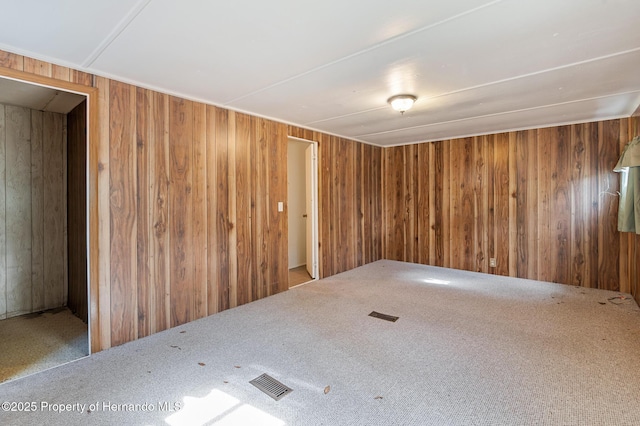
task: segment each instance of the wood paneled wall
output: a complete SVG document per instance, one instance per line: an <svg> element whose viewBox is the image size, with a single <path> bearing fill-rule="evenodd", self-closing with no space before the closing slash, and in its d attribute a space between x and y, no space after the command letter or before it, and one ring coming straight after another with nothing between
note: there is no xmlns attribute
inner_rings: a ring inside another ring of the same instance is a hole
<svg viewBox="0 0 640 426"><path fill-rule="evenodd" d="M626 259L626 263L622 264L629 269L630 285L630 290L637 303L640 304L640 235L626 233L621 236L627 239L627 242L622 244L623 250L621 254L621 258ZM635 115L629 119L629 135L628 140L630 141L636 136L640 135L640 106Z"/></svg>
<svg viewBox="0 0 640 426"><path fill-rule="evenodd" d="M67 299L66 268L66 193L64 189L66 129L66 115L0 104L0 225L3 229L0 233L0 319L46 309L64 306Z"/></svg>
<svg viewBox="0 0 640 426"><path fill-rule="evenodd" d="M384 167L385 185L385 258L589 287L630 292L637 283L637 255L632 249L637 237L616 232L619 176L612 172L621 150L630 138L630 120L624 119L497 134L398 147L385 149ZM492 256L498 261L495 269L488 265Z"/></svg>
<svg viewBox="0 0 640 426"><path fill-rule="evenodd" d="M109 188L110 248L109 253L111 346L132 340L288 289L287 273L286 212L277 212L277 201L286 201L286 126L281 124L170 96L113 81L97 79L108 90L109 129Z"/></svg>
<svg viewBox="0 0 640 426"><path fill-rule="evenodd" d="M382 219L382 148L364 144L289 125L289 136L318 142L319 196L319 269L321 279L383 258L382 251L383 224Z"/></svg>
<svg viewBox="0 0 640 426"><path fill-rule="evenodd" d="M628 119L383 149L189 101L6 52L0 51L0 68L52 79L40 82L66 82L91 94L90 195L92 276L90 302L92 348L94 352L287 289L287 213L277 211L277 201L286 201L286 152L288 135L319 142L320 275L326 277L385 257L416 262L606 288L632 289L638 239L622 239L615 229L617 177L608 172L629 135ZM499 259L495 271L488 267L489 256Z"/></svg>
<svg viewBox="0 0 640 426"><path fill-rule="evenodd" d="M87 268L87 196L87 103L84 101L67 114L67 204L68 278L68 308L86 323L88 319Z"/></svg>
<svg viewBox="0 0 640 426"><path fill-rule="evenodd" d="M91 305L92 351L97 351L288 289L287 250L287 212L277 212L277 201L287 201L286 157L288 129L286 125L174 97L6 52L0 52L1 67L97 89L97 135L91 146L97 158L95 170L90 170L90 187L96 200L97 252L92 270L98 271L92 286ZM328 276L382 258L381 179L382 149L315 133L308 139L320 141L321 193L321 276ZM300 138L302 130L290 129Z"/></svg>

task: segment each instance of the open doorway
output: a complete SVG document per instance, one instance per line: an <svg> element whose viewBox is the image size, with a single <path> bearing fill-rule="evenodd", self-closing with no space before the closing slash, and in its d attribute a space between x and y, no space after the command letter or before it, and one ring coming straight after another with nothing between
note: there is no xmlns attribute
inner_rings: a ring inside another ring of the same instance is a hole
<svg viewBox="0 0 640 426"><path fill-rule="evenodd" d="M87 96L2 77L0 81L0 228L5 229L0 235L0 340L3 349L0 353L0 382L12 380L87 356L90 352L88 323L89 319L87 228L88 223L87 204Z"/></svg>
<svg viewBox="0 0 640 426"><path fill-rule="evenodd" d="M312 141L290 137L288 143L287 171L288 181L288 230L289 288L305 283L318 278L318 223L317 178L318 174L317 163L317 143Z"/></svg>

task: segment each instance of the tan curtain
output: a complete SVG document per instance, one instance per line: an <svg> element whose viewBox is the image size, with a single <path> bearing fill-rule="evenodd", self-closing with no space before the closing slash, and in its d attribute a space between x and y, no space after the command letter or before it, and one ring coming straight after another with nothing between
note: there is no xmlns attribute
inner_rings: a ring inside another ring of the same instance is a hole
<svg viewBox="0 0 640 426"><path fill-rule="evenodd" d="M618 219L618 230L622 232L632 232L640 235L640 136L636 136L624 149L614 171L621 173L621 182L620 201Z"/></svg>

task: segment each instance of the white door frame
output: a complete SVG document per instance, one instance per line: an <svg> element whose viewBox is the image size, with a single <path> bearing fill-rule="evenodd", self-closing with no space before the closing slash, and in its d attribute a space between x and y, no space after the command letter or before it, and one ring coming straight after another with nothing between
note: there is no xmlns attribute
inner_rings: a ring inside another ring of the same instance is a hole
<svg viewBox="0 0 640 426"><path fill-rule="evenodd" d="M313 249L312 256L313 262L312 273L312 280L319 280L319 274L319 220L318 179L319 181L318 170L318 142L306 139L290 136L288 136L288 140L309 144L313 145L313 154L311 172L311 185L313 204L312 212L307 213L307 219L312 221L312 245Z"/></svg>
<svg viewBox="0 0 640 426"><path fill-rule="evenodd" d="M97 88L91 87L84 87L76 83L61 81L48 77L30 74L10 69L0 69L0 78L16 81L25 84L44 87L84 96L86 103L86 123L85 142L86 146L85 161L86 203L85 207L86 221L86 236L87 286L87 331L88 357L94 352L93 348L99 345L92 340L96 337L92 335L93 318L95 313L96 297L91 290L93 266L91 248L91 229L94 224L90 216L91 202L91 195L90 191L91 185L90 177L92 170L90 139L92 135L91 126L96 107L98 92ZM67 244L64 250L68 250ZM65 191L69 190L65 186ZM66 284L68 289L68 281Z"/></svg>

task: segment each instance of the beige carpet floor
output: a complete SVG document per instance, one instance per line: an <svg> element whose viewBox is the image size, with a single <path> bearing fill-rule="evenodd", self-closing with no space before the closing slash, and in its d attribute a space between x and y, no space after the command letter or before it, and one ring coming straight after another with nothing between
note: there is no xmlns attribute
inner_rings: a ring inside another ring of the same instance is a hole
<svg viewBox="0 0 640 426"><path fill-rule="evenodd" d="M0 321L0 382L16 379L60 365L83 357L88 355L88 346L87 325L74 315L66 308L60 308L19 316Z"/></svg>
<svg viewBox="0 0 640 426"><path fill-rule="evenodd" d="M29 425L311 425L640 425L640 308L625 294L388 261L380 261L96 354L76 362L0 385L0 392L8 410L0 413L0 424ZM248 382L265 372L294 390L277 402ZM371 310L399 317L395 323L369 316ZM19 410L19 401L32 401L31 411Z"/></svg>

